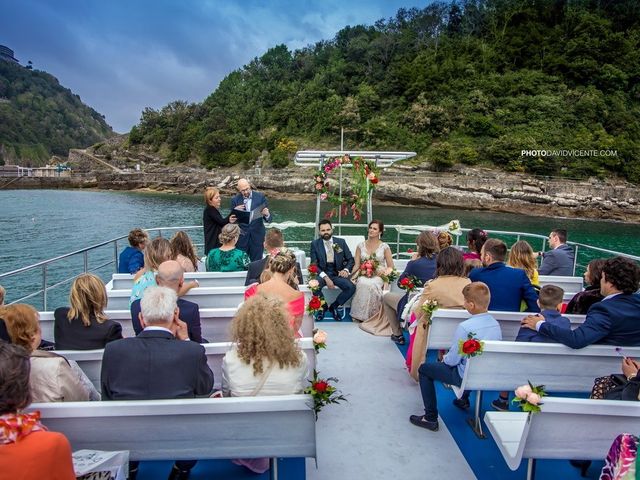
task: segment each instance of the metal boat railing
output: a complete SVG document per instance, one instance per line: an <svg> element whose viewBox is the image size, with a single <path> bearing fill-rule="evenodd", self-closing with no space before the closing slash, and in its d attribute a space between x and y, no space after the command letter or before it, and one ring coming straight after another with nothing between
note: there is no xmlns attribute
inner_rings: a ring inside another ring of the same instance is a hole
<svg viewBox="0 0 640 480"><path fill-rule="evenodd" d="M110 279L111 273L117 272L119 244L126 243L127 235L123 235L116 238L21 268L0 274L0 284L8 287L8 295L14 293L13 289L18 288L24 291L24 295L16 299L12 299L10 303L21 303L37 299L42 302L38 307L45 311L49 308L49 292L70 284L79 274L92 272L98 274L102 272L105 280ZM385 225L385 234L395 229L395 241L386 240L392 248L394 258L409 258L408 248L415 247L415 236L419 231L437 228L431 226ZM316 235L315 223L283 222L270 225L286 231L286 245L308 251L309 243ZM624 253L575 242L566 242L574 248L574 274L583 272L589 261L595 258L621 255L640 262L640 257ZM516 241L523 239L529 241L535 251L545 251L547 236L533 233L492 230L485 230L490 236L502 239L509 245ZM192 238L202 238L203 226L181 226L177 227L163 227L147 229L151 236L161 236L180 230L189 232ZM337 237L351 232L361 234L366 226L362 224L344 224L334 224L334 233ZM52 270L70 258L81 263L80 267L71 267L59 268L59 272L52 274ZM23 282L19 287L13 286L21 283L12 280L19 277L30 275L37 280ZM456 246L464 249L467 245L460 245L461 239L466 239L465 235L454 236ZM34 291L26 291L30 286L36 287ZM202 243L194 241L195 246L202 246ZM469 229L461 229L464 234Z"/></svg>

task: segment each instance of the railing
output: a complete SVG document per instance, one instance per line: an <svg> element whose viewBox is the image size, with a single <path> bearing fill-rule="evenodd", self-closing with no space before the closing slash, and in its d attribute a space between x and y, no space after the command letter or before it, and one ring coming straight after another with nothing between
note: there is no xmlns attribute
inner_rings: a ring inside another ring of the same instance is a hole
<svg viewBox="0 0 640 480"><path fill-rule="evenodd" d="M12 271L0 274L0 284L8 286L11 279L23 275L39 274L39 279L24 282L20 288L26 288L34 283L38 285L37 289L9 303L19 303L39 297L42 303L42 310L47 311L49 292L62 286L70 284L80 273L97 272L111 266L109 275L118 271L118 244L127 238L127 234L113 239ZM415 246L415 237L420 231L436 228L431 226L384 225L387 239L391 230L395 230L395 242L387 240L392 250L394 258L406 258L410 255L407 249ZM316 224L310 223L283 222L270 225L286 231L287 245L307 251L311 240L316 236ZM574 249L574 276L578 270L583 272L590 260L605 256L621 255L640 262L640 257L576 242L568 242ZM493 237L500 238L509 245L513 242L525 239L531 243L534 250L545 251L547 236L530 233L492 230L485 231ZM163 227L146 229L153 236L163 236L168 233L180 230L194 232L201 238L203 226L182 226L180 227ZM339 236L354 230L361 235L363 231L363 224L335 224L334 235ZM81 260L81 265L78 269L67 266L54 275L52 270L67 259ZM466 245L460 245L460 239L467 236L454 236L456 246L466 250ZM102 250L98 259L91 259L91 255ZM203 244L194 242L197 247ZM469 229L462 229L463 234ZM94 266L91 260L97 261Z"/></svg>

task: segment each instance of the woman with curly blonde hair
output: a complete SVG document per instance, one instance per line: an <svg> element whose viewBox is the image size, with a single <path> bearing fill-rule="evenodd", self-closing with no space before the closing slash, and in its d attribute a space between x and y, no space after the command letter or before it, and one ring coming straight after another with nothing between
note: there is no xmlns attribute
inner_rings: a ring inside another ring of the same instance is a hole
<svg viewBox="0 0 640 480"><path fill-rule="evenodd" d="M524 240L520 240L513 244L509 253L508 258L507 265L514 268L519 268L524 270L532 285L539 286L539 278L536 259L532 248L528 242Z"/></svg>
<svg viewBox="0 0 640 480"><path fill-rule="evenodd" d="M261 276L261 284L256 283L249 286L245 292L245 299L249 298L257 294L272 295L280 299L285 304L289 314L289 321L292 328L298 338L302 336L299 331L301 326L305 308L304 294L298 290L291 286L292 279L296 277L296 258L293 252L284 247L271 250L266 269Z"/></svg>
<svg viewBox="0 0 640 480"><path fill-rule="evenodd" d="M198 269L198 261L195 247L190 238L184 231L177 231L170 242L172 253L172 259L177 261L181 266L184 272L196 272Z"/></svg>
<svg viewBox="0 0 640 480"><path fill-rule="evenodd" d="M69 298L70 307L60 307L54 311L54 333L55 349L60 350L81 350L102 349L109 342L123 338L121 324L108 318L104 311L107 305L107 296L105 286L101 279L93 274L82 274L75 279L72 285Z"/></svg>
<svg viewBox="0 0 640 480"><path fill-rule="evenodd" d="M207 271L222 272L246 271L250 262L249 258L245 252L235 247L238 241L241 233L240 227L236 224L229 224L224 226L219 236L219 239L222 245L218 248L214 248L208 253L206 261L206 267Z"/></svg>

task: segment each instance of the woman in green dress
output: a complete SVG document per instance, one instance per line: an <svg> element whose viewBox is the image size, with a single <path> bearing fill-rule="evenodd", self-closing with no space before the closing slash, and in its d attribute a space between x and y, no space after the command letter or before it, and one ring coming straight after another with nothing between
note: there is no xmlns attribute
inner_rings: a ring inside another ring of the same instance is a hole
<svg viewBox="0 0 640 480"><path fill-rule="evenodd" d="M250 260L245 252L235 247L240 235L240 227L236 224L227 224L222 229L219 238L222 245L218 248L212 249L207 256L206 265L207 272L230 272L247 270Z"/></svg>

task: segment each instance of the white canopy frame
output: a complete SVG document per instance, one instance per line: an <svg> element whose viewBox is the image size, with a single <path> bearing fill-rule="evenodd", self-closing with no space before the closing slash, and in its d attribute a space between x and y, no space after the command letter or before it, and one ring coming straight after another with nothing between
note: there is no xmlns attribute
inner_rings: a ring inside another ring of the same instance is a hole
<svg viewBox="0 0 640 480"><path fill-rule="evenodd" d="M323 169L327 160L336 157L347 155L351 157L361 157L367 160L373 160L376 166L384 169L391 166L397 161L412 158L418 154L414 152L363 151L345 150L327 151L315 150L306 150L295 153L294 161L296 166L311 166L319 169ZM373 219L372 203L372 191L369 190L366 203L367 213L367 224ZM316 200L316 216L315 220L316 228L316 238L318 234L317 225L320 220L320 212L321 202L320 193L317 191ZM342 199L343 181L343 167L352 168L352 165L343 165L341 164L339 168L339 195ZM339 235L342 221L341 209L338 209L338 215ZM367 178L367 185L370 183Z"/></svg>

